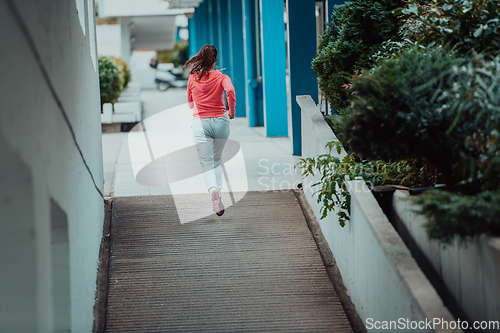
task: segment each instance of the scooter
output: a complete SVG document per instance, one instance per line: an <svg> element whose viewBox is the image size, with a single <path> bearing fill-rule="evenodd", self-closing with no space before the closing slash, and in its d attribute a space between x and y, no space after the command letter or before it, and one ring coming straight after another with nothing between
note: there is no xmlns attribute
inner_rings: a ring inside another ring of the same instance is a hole
<svg viewBox="0 0 500 333"><path fill-rule="evenodd" d="M178 88L187 87L188 80L184 78L183 72L182 68L178 69L174 68L173 64L168 63L166 64L157 64L156 68L155 77L155 82L158 90L164 91L171 87L176 87Z"/></svg>

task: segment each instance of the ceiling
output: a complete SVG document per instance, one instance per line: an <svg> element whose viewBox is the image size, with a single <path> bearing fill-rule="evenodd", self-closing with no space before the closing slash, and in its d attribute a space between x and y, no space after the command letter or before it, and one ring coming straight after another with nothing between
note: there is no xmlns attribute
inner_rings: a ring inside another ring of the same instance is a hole
<svg viewBox="0 0 500 333"><path fill-rule="evenodd" d="M132 49L170 49L174 47L177 30L176 17L180 15L192 16L193 11L204 0L172 0L168 1L164 0L98 0L98 8L99 17L117 17L130 27L130 38Z"/></svg>

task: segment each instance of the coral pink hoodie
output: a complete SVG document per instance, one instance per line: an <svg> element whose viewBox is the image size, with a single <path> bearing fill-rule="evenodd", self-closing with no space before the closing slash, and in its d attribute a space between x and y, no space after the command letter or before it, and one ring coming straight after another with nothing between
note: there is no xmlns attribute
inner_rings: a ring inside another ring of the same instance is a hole
<svg viewBox="0 0 500 333"><path fill-rule="evenodd" d="M198 73L192 74L189 77L187 90L188 104L193 111L194 118L205 118L220 117L225 115L225 107L223 101L223 93L225 90L229 108L229 114L235 115L235 90L229 77L218 70L213 70L203 76L201 80L197 80L198 76Z"/></svg>

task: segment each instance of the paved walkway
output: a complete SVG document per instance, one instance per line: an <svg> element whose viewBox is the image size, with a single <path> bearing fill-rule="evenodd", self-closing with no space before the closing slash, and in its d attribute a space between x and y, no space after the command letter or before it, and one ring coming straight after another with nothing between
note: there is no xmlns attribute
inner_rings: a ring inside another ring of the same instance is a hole
<svg viewBox="0 0 500 333"><path fill-rule="evenodd" d="M170 89L165 92L143 91L144 121L131 133L103 134L105 196L113 198L107 332L251 332L352 332L351 328L326 272L293 190L301 182L300 173L293 167L299 158L290 154L290 140L286 138L266 138L263 128L249 128L245 117L231 120L231 158L224 163L226 171L223 196L227 212L220 218L213 213L209 196L206 191L199 163L193 150L190 131L191 111L187 108L184 89Z"/></svg>
<svg viewBox="0 0 500 333"><path fill-rule="evenodd" d="M214 214L185 224L180 224L173 196L119 197L114 199L113 208L107 326L107 332L352 332L350 325L325 269L300 207L292 190L273 192L249 192L220 218ZM192 212L207 199L204 195L185 195L180 199L191 202Z"/></svg>
<svg viewBox="0 0 500 333"><path fill-rule="evenodd" d="M171 182L163 183L138 183L136 177L140 169L155 160L159 161L168 154L193 145L190 126L193 112L188 108L185 89L169 89L164 92L148 90L142 92L144 114L145 136L141 133L117 133L103 134L103 147L105 190L105 197L118 196L154 195L172 194ZM247 118L237 118L231 121L231 133L229 138L239 143L241 147L241 158L233 161L235 171L228 175L236 182L243 179L247 184L247 191L275 190L296 188L301 181L300 171L293 168L300 157L291 155L291 143L289 138L267 138L263 127L249 128ZM204 184L201 176L174 185L174 192L197 193L204 190ZM176 164L184 168L201 168L196 160L195 163ZM167 170L174 174L176 170ZM195 174L200 171L193 170ZM149 145L142 143L149 142Z"/></svg>

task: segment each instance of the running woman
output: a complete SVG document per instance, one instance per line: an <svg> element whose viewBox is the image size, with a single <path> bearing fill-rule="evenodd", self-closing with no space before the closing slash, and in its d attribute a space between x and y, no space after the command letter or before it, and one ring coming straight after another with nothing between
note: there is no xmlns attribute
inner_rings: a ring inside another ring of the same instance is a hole
<svg viewBox="0 0 500 333"><path fill-rule="evenodd" d="M217 49L212 45L204 45L199 52L184 64L184 68L190 69L187 91L188 105L193 111L192 132L200 163L203 169L205 182L213 204L213 209L218 216L222 216L225 210L220 193L223 179L222 160L222 153L230 132L229 119L234 119L235 113L235 90L229 77L218 70L214 70L218 55ZM225 90L229 109L228 116L223 100L223 94Z"/></svg>

